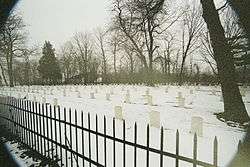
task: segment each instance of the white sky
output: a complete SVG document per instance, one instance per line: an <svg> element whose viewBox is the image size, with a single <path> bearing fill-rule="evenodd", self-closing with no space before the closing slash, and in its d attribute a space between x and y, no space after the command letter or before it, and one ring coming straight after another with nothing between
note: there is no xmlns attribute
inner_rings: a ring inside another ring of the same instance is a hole
<svg viewBox="0 0 250 167"><path fill-rule="evenodd" d="M110 0L20 0L16 7L19 12L23 15L24 21L28 26L27 29L29 32L29 45L35 44L39 46L42 46L45 40L50 40L56 49L61 45L72 37L75 32L80 31L85 32L85 31L89 32L98 27L101 27L108 23L110 19Z"/></svg>
<svg viewBox="0 0 250 167"><path fill-rule="evenodd" d="M73 36L75 32L89 32L93 31L96 27L102 27L109 23L111 15L110 14L111 4L112 0L20 0L17 5L17 9L23 16L24 22L28 25L27 29L29 32L29 45L33 45L42 46L45 40L49 40L57 50L65 42ZM199 0L176 0L172 0L173 3L179 2L185 2L194 3L194 1L199 4ZM216 2L225 0L215 0ZM171 2L171 0L168 1Z"/></svg>

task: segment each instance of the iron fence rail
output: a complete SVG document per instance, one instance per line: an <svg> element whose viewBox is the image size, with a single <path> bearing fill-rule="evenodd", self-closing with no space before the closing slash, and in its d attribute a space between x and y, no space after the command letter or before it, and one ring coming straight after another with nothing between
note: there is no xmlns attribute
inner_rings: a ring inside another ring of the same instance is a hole
<svg viewBox="0 0 250 167"><path fill-rule="evenodd" d="M146 167L149 167L150 163L150 152L159 155L159 166L161 167L165 166L164 161L164 156L170 157L175 159L175 166L178 167L180 161L184 161L193 164L193 167L199 166L208 167L218 167L218 142L216 136L213 142L213 163L204 162L197 159L197 136L195 133L193 140L193 157L191 158L180 155L179 151L180 149L179 137L180 135L178 129L176 132L176 144L175 153L164 151L164 131L162 126L160 130L160 145L159 149L150 147L150 128L147 124L146 135L146 145L138 144L138 131L136 122L134 125L134 142L126 140L126 123L123 119L122 130L122 138L116 137L115 124L116 120L113 118L113 131L112 135L107 135L107 123L105 115L103 118L103 133L98 130L98 115L95 116L95 128L91 130L91 123L90 114L88 113L87 122L88 127L84 127L84 116L81 110L81 126L77 120L77 110L73 111L69 110L70 113L67 119L66 108L61 109L59 106L52 106L48 104L43 104L36 102L10 97L0 97L0 118L5 125L10 129L11 133L20 137L21 141L40 154L49 158L56 162L60 166L78 166L79 159L82 159L83 166L85 161L88 162L89 166L107 167L107 156L108 152L107 147L107 140L111 140L113 143L113 167L116 167L116 143L122 143L122 155L123 159L122 166L126 167L126 147L133 147L134 167L141 166L137 161L138 149L146 150ZM100 161L99 146L98 142L101 137L103 140L103 156L104 160L102 164ZM95 135L95 148L92 149L91 141L91 135ZM78 132L80 131L81 138L81 153L79 149L79 143ZM85 155L84 147L88 147L88 156ZM93 149L95 149L96 157L91 156ZM69 138L66 134L67 127L69 127ZM73 142L72 133L76 134L75 140ZM88 142L85 142L86 137L83 133L88 133L87 138ZM72 112L75 117L75 121L72 122ZM75 143L76 147L74 150L72 144ZM50 131L45 129L50 127ZM65 134L62 134L63 128ZM60 113L63 113L64 118ZM70 156L70 162L68 159Z"/></svg>

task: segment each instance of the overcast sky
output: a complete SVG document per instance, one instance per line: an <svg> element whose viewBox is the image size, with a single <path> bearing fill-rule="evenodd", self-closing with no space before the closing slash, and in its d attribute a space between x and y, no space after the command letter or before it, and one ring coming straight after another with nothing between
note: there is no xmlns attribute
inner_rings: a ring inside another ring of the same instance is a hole
<svg viewBox="0 0 250 167"><path fill-rule="evenodd" d="M45 40L50 40L55 47L57 48L66 41L70 39L76 31L91 31L97 27L101 27L108 23L110 19L110 0L20 0L16 7L21 14L23 15L24 21L28 25L27 29L29 32L29 44L35 44L41 46Z"/></svg>
<svg viewBox="0 0 250 167"><path fill-rule="evenodd" d="M68 40L73 36L75 32L92 32L95 28L104 26L110 22L110 14L111 4L112 0L20 0L16 7L19 12L23 15L24 22L28 25L27 29L29 32L29 45L34 45L42 46L45 40L50 40L57 50L62 44ZM199 3L199 0L178 0L172 1L168 1L172 3L175 2L190 3L194 3L193 1L197 1L196 3ZM216 2L225 0L215 0Z"/></svg>

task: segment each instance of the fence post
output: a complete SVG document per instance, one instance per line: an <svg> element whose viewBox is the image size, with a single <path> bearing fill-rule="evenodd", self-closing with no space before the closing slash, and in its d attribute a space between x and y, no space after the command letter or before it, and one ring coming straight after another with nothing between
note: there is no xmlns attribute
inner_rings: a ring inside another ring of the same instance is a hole
<svg viewBox="0 0 250 167"><path fill-rule="evenodd" d="M125 143L126 139L125 141L126 134L126 131L125 120L123 120L123 167L127 166L126 165L126 147Z"/></svg>
<svg viewBox="0 0 250 167"><path fill-rule="evenodd" d="M73 152L72 154L73 149L73 145L71 144L73 144L72 139L72 112L70 107L69 109L69 121L70 125L69 123L70 128L69 126L70 130L70 143L69 141L71 151L70 152L71 167L73 166Z"/></svg>
<svg viewBox="0 0 250 167"><path fill-rule="evenodd" d="M176 157L177 155L176 160L176 167L179 167L179 132L177 129L176 134Z"/></svg>
<svg viewBox="0 0 250 167"><path fill-rule="evenodd" d="M134 150L134 167L138 166L137 165L137 146L136 148L137 142L137 124L135 121L134 128L134 145L135 143Z"/></svg>
<svg viewBox="0 0 250 167"><path fill-rule="evenodd" d="M76 151L78 154L78 136L77 123L77 110L75 110L75 126L76 124L75 129L75 135L76 147ZM78 167L78 159L79 159L77 154L76 157L76 162Z"/></svg>
<svg viewBox="0 0 250 167"><path fill-rule="evenodd" d="M194 143L193 148L193 167L196 167L197 165L197 134L196 133L194 134L193 145Z"/></svg>
<svg viewBox="0 0 250 167"><path fill-rule="evenodd" d="M66 109L64 106L64 138L65 136L64 142L66 143L64 143L66 147L65 152L65 166L68 167L68 161L67 148L68 148L67 143L67 135L66 137L67 133L67 129L65 128L67 128L66 123L67 122L66 115Z"/></svg>
<svg viewBox="0 0 250 167"><path fill-rule="evenodd" d="M33 139L32 140L34 141L34 145L36 152L37 150L37 142L35 142L39 140L36 140L37 135L36 132L36 124L37 126L36 119L37 114L36 116L35 105L33 101L31 102L32 104L32 113L33 119L32 117L33 125L32 131L33 133Z"/></svg>
<svg viewBox="0 0 250 167"><path fill-rule="evenodd" d="M96 113L96 160L98 164L99 162L98 149L98 133L97 135L98 131L98 117Z"/></svg>
<svg viewBox="0 0 250 167"><path fill-rule="evenodd" d="M149 136L150 138L149 133L149 123L147 126L147 135L146 133L147 137L146 138L147 142L146 140L147 144L147 148L146 161L146 166L149 167Z"/></svg>
<svg viewBox="0 0 250 167"><path fill-rule="evenodd" d="M56 161L57 161L59 157L58 154L58 149L57 134L57 125L56 121L57 123L56 110L57 106L53 106L54 116L54 126L55 138L54 136L55 140L53 140L57 143L55 145L56 157Z"/></svg>
<svg viewBox="0 0 250 167"><path fill-rule="evenodd" d="M215 135L214 144L214 150L213 163L215 167L219 166L218 165L218 143L217 138Z"/></svg>
<svg viewBox="0 0 250 167"><path fill-rule="evenodd" d="M81 110L81 120L82 134L82 154L84 158L84 144L85 146L84 139L84 129L83 131L84 126L83 113ZM83 157L83 166L85 166L84 163L85 161Z"/></svg>
<svg viewBox="0 0 250 167"><path fill-rule="evenodd" d="M39 141L40 143L39 137L38 133L39 135L39 130L38 125L39 127L38 114L38 108L37 107L38 103L37 102L33 103L35 104L35 108L36 122L35 127L36 125L36 129L37 137L36 135L37 146L37 150L40 154L40 148Z"/></svg>
<svg viewBox="0 0 250 167"><path fill-rule="evenodd" d="M88 132L89 146L89 158L91 161L91 133L90 132L91 128L90 117L90 113L88 113L88 126L89 134ZM89 160L89 166L91 167L91 163Z"/></svg>
<svg viewBox="0 0 250 167"><path fill-rule="evenodd" d="M58 118L60 122L59 123L59 135L60 149L60 156L61 166L63 166L62 155L62 136L61 123L62 119L61 121L61 115L60 106L58 106Z"/></svg>
<svg viewBox="0 0 250 167"><path fill-rule="evenodd" d="M163 144L164 134L163 127L161 127L161 131L160 140L160 152L161 150L160 157L160 167L163 167Z"/></svg>
<svg viewBox="0 0 250 167"><path fill-rule="evenodd" d="M107 167L107 152L106 147L107 149L106 142L107 144L106 135L106 116L104 116L104 166Z"/></svg>
<svg viewBox="0 0 250 167"><path fill-rule="evenodd" d="M46 137L46 135L45 131L46 125L45 126L46 122L45 113L45 107L43 102L42 104L42 108L43 122L43 128L41 129L43 132L43 137ZM44 150L44 156L46 156L46 140L47 139L43 138L43 143L44 147L43 152Z"/></svg>
<svg viewBox="0 0 250 167"><path fill-rule="evenodd" d="M116 158L115 153L116 152L115 149L116 151L115 140L115 118L113 118L113 167L115 167L116 162Z"/></svg>

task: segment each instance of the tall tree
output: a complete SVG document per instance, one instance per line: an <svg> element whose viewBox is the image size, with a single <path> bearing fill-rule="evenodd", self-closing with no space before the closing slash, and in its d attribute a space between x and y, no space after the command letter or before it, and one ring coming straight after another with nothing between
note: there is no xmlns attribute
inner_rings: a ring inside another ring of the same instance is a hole
<svg viewBox="0 0 250 167"><path fill-rule="evenodd" d="M247 112L237 85L236 78L236 74L233 59L232 53L231 53L229 44L227 42L224 32L224 30L221 24L220 19L213 0L201 0L203 11L203 17L207 25L209 31L211 42L213 49L214 53L214 57L217 64L218 74L221 85L222 92L224 101L224 112L217 116L222 117L228 120L239 122L241 123L249 121L249 117Z"/></svg>
<svg viewBox="0 0 250 167"><path fill-rule="evenodd" d="M100 54L102 58L102 80L105 84L107 81L107 63L108 59L107 61L106 45L106 39L108 31L104 30L105 29L98 28L96 32L96 44L100 51Z"/></svg>
<svg viewBox="0 0 250 167"><path fill-rule="evenodd" d="M182 52L181 57L182 55L181 64L179 78L179 84L181 85L183 82L183 76L184 68L187 57L197 50L198 46L199 48L198 41L199 43L198 39L201 31L203 27L203 22L202 20L200 8L196 6L192 6L188 5L185 10L184 12L183 19L183 24L182 31L183 29L181 42L182 48Z"/></svg>
<svg viewBox="0 0 250 167"><path fill-rule="evenodd" d="M146 78L149 84L153 84L150 78L153 71L153 62L155 55L155 53L159 45L157 42L157 38L164 32L174 24L178 18L176 14L171 14L168 4L165 3L165 0L136 0L138 1L130 0L114 0L114 8L113 10L115 14L114 19L114 23L117 30L121 31L131 44L133 48L137 53L136 55L141 61L148 78Z"/></svg>
<svg viewBox="0 0 250 167"><path fill-rule="evenodd" d="M1 26L2 28L0 32L0 52L1 66L6 65L7 67L7 72L9 80L9 86L13 87L14 85L14 78L13 69L14 59L17 57L21 57L23 52L26 48L25 44L27 35L24 30L25 26L25 24L24 24L21 16L13 12L8 18L5 23L5 24ZM4 72L6 71L1 71Z"/></svg>
<svg viewBox="0 0 250 167"><path fill-rule="evenodd" d="M58 61L55 56L55 51L52 45L49 41L45 41L42 51L43 56L40 58L39 63L38 70L43 83L48 84L57 84L61 82L62 76Z"/></svg>
<svg viewBox="0 0 250 167"><path fill-rule="evenodd" d="M88 74L90 74L90 68L91 64L90 63L93 58L94 51L93 42L90 34L89 33L85 33L79 32L75 34L73 38L73 42L75 53L75 58L78 59L79 69L80 74L84 80L84 84L86 84L89 82L89 78L92 77Z"/></svg>

